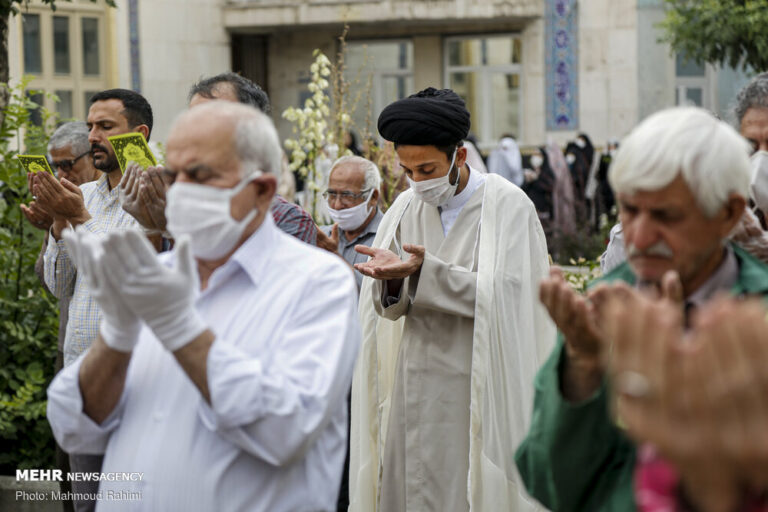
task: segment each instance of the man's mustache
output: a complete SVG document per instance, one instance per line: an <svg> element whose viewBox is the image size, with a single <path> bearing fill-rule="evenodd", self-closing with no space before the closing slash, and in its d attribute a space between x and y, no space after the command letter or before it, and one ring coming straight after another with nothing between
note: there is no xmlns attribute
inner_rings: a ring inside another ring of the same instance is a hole
<svg viewBox="0 0 768 512"><path fill-rule="evenodd" d="M663 241L659 241L650 247L640 250L632 244L627 244L627 254L629 259L637 257L658 257L670 259L674 256L674 253L670 247Z"/></svg>
<svg viewBox="0 0 768 512"><path fill-rule="evenodd" d="M106 154L108 154L108 152L107 148L101 145L95 143L91 145L91 152L92 156L93 154L97 149L105 153Z"/></svg>

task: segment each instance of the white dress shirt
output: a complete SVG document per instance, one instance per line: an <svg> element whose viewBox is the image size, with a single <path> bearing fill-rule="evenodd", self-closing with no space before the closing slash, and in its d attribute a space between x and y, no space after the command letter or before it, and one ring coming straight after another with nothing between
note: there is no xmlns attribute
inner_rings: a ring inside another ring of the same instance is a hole
<svg viewBox="0 0 768 512"><path fill-rule="evenodd" d="M196 309L217 336L206 361L212 406L208 405L174 358L144 325L130 363L124 392L114 412L99 426L82 413L83 403L77 380L82 357L58 375L49 388L48 417L59 444L70 453L105 453L102 472L144 472L142 481L101 481L98 510L191 511L335 511L347 440L347 396L360 340L356 285L350 268L337 257L279 232L268 215L260 229L210 278L208 288L196 297ZM106 491L137 493L141 499L109 500ZM174 254L160 256L169 265Z"/></svg>
<svg viewBox="0 0 768 512"><path fill-rule="evenodd" d="M458 194L453 196L443 205L439 208L444 234L446 236L454 224L464 206L469 200L473 194L486 180L486 175L468 166L470 172L467 184L463 190Z"/></svg>

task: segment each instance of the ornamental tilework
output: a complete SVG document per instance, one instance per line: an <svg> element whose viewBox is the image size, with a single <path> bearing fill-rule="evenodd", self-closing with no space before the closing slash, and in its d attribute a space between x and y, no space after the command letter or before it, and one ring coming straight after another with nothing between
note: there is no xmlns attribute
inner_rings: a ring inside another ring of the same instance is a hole
<svg viewBox="0 0 768 512"><path fill-rule="evenodd" d="M550 131L578 129L578 17L577 0L547 0L545 17L546 25L546 128Z"/></svg>

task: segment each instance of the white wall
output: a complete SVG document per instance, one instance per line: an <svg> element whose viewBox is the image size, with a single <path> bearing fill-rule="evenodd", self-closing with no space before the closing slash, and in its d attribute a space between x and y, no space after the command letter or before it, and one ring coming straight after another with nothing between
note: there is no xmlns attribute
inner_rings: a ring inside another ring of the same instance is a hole
<svg viewBox="0 0 768 512"><path fill-rule="evenodd" d="M151 104L154 112L154 125L152 139L156 141L165 141L170 126L179 112L186 108L187 93L191 85L201 77L216 74L229 69L231 65L229 39L223 25L222 0L141 0L139 4L139 34L141 73L141 91ZM127 57L124 47L129 45L126 12L123 36L120 40L122 59ZM124 76L121 72L121 86L130 88L130 79L123 83ZM121 71L130 69L130 60L121 65ZM123 10L127 10L127 2L120 2L125 6Z"/></svg>
<svg viewBox="0 0 768 512"><path fill-rule="evenodd" d="M636 0L586 0L579 3L579 58L580 130L588 134L596 145L603 145L608 138L623 136L634 127L638 120L638 86L637 11Z"/></svg>

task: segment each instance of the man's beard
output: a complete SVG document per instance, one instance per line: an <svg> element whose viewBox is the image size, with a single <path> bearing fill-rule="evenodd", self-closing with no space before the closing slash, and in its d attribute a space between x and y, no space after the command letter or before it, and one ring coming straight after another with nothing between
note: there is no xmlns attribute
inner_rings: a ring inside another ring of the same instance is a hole
<svg viewBox="0 0 768 512"><path fill-rule="evenodd" d="M110 173L116 170L119 170L119 164L115 154L108 151L108 149L103 146L96 144L92 144L91 149L91 154L93 158L94 167L100 171L106 173ZM102 151L105 158L97 162L94 153L95 148Z"/></svg>

